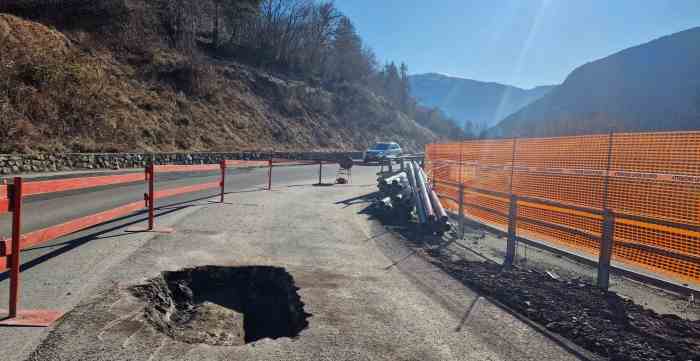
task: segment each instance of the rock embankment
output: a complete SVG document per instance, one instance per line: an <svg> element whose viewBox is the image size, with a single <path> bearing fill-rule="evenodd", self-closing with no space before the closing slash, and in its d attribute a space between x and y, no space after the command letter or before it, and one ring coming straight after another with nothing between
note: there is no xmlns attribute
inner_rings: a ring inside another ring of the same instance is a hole
<svg viewBox="0 0 700 361"><path fill-rule="evenodd" d="M199 164L214 164L226 159L232 160L236 159L259 160L275 158L314 160L319 159L339 159L348 157L357 158L362 156L362 152L242 152L194 152L172 153L68 153L48 154L0 155L0 174L5 175L13 174L96 169L107 169L136 168L144 166L153 160L154 164L176 164L180 165Z"/></svg>

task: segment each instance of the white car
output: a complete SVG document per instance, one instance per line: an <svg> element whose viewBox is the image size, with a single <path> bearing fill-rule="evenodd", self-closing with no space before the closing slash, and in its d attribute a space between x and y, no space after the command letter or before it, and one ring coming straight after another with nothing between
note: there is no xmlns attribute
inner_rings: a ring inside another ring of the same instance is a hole
<svg viewBox="0 0 700 361"><path fill-rule="evenodd" d="M367 163L375 161L380 161L384 160L388 158L400 156L402 154L402 150L398 143L392 142L381 142L375 144L366 151L364 155L364 162Z"/></svg>

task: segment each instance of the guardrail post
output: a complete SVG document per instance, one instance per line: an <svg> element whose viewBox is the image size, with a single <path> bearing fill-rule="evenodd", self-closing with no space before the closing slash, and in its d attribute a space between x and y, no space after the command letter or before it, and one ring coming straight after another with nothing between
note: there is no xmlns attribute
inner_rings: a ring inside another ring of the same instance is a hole
<svg viewBox="0 0 700 361"><path fill-rule="evenodd" d="M273 161L274 160L270 159L268 161L268 168L269 166L268 173L268 186L267 190L271 192L272 176Z"/></svg>
<svg viewBox="0 0 700 361"><path fill-rule="evenodd" d="M601 237L601 243L599 255L597 280L597 284L599 288L606 290L609 288L609 272L613 248L614 238L614 213L606 208L603 213L603 217Z"/></svg>
<svg viewBox="0 0 700 361"><path fill-rule="evenodd" d="M505 262L505 266L513 266L515 259L515 255L517 236L517 220L518 210L517 204L518 200L516 195L511 194L510 200L510 204L508 216L508 235L507 240Z"/></svg>
<svg viewBox="0 0 700 361"><path fill-rule="evenodd" d="M222 160L220 163L221 174L220 185L220 202L224 204L225 190L225 186L226 166L226 160Z"/></svg>
<svg viewBox="0 0 700 361"><path fill-rule="evenodd" d="M20 252L21 230L22 187L22 177L15 177L12 186L12 242L10 260L10 284L9 307L9 318L15 318L17 314L20 280Z"/></svg>
<svg viewBox="0 0 700 361"><path fill-rule="evenodd" d="M465 231L464 208L464 190L465 188L463 183L460 183L459 186L459 220L458 218L459 226L459 231L460 239L464 238Z"/></svg>
<svg viewBox="0 0 700 361"><path fill-rule="evenodd" d="M391 158L388 158L388 163L389 173L393 173L393 163Z"/></svg>

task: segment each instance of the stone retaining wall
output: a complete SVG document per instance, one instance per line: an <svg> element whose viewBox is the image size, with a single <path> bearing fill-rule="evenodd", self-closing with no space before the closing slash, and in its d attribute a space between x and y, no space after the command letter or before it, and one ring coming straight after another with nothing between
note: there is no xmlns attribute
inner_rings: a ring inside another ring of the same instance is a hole
<svg viewBox="0 0 700 361"><path fill-rule="evenodd" d="M32 173L77 170L134 168L143 167L152 160L157 164L213 164L225 159L234 160L238 159L255 160L263 160L271 157L290 159L317 160L335 160L349 156L356 159L362 157L362 152L221 152L203 152L201 153L89 153L39 154L13 155L0 154L0 174L5 175L25 173Z"/></svg>

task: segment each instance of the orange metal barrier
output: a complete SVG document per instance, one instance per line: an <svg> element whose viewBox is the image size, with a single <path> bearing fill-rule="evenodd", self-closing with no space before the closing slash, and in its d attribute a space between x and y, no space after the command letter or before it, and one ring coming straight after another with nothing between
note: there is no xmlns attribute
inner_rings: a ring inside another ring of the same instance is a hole
<svg viewBox="0 0 700 361"><path fill-rule="evenodd" d="M144 173L62 179L43 181L24 182L21 177L16 177L11 185L0 185L0 213L12 212L12 239L0 239L0 272L10 269L10 300L6 318L0 319L0 325L9 326L47 326L61 316L61 312L46 310L18 310L20 287L20 254L21 250L127 215L147 207L149 215L148 220L149 226L147 231L154 231L154 218L155 200L212 188L220 188L221 199L223 203L226 166L234 167L245 166L254 167L268 164L268 162L252 161L221 161L220 164L185 166L147 166ZM25 197L42 194L143 181L147 181L147 192L144 196L145 201L134 202L109 210L71 220L60 224L23 234L21 232L22 204ZM157 172L179 172L208 171L221 170L220 181L155 191L155 176Z"/></svg>
<svg viewBox="0 0 700 361"><path fill-rule="evenodd" d="M599 253L605 211L610 211L614 218L612 259L687 283L700 284L700 132L665 132L661 133L622 133L568 137L464 141L460 143L434 144L426 146L426 169L434 180L436 189L446 201L446 208L458 212L459 184L464 184L464 214L472 218L504 229L508 226L509 194L517 195L517 232L523 237L539 240L595 255ZM476 192L472 189L501 193L497 195Z"/></svg>
<svg viewBox="0 0 700 361"><path fill-rule="evenodd" d="M0 214L9 212L10 210L10 200L9 187L6 185L0 185Z"/></svg>

